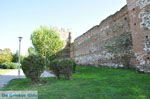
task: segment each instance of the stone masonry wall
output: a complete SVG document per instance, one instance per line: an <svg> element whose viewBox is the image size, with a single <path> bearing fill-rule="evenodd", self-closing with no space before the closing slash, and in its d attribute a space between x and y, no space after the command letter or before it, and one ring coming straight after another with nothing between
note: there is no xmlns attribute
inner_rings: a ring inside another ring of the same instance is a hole
<svg viewBox="0 0 150 99"><path fill-rule="evenodd" d="M150 0L127 0L129 12L129 16L131 21L130 21L132 37L133 39L133 44L134 50L136 57L137 60L137 64L145 64L147 59L144 59L149 57L149 56L147 52L147 50L148 52L150 47L149 47L148 43L150 43L149 41L150 33Z"/></svg>
<svg viewBox="0 0 150 99"><path fill-rule="evenodd" d="M64 42L64 46L58 58L61 59L69 59L70 57L70 51L71 37L71 31L70 30L66 30L62 28L60 30L58 27L54 27L55 30L59 33L61 40L65 41Z"/></svg>
<svg viewBox="0 0 150 99"><path fill-rule="evenodd" d="M121 10L110 16L104 20L98 25L95 26L79 37L75 39L74 44L72 44L71 51L71 58L75 60L78 64L85 65L103 66L106 66L115 68L119 67L123 67L123 65L118 63L118 64L115 63L116 59L114 58L112 54L108 53L106 47L104 46L113 44L113 43L118 36L122 33L130 32L130 21L128 13L128 9L127 6L124 6Z"/></svg>
<svg viewBox="0 0 150 99"><path fill-rule="evenodd" d="M140 71L146 72L150 72L150 0L127 0L127 2L129 13L130 20L131 32L133 41L133 45L134 51L136 58L136 63L139 70Z"/></svg>

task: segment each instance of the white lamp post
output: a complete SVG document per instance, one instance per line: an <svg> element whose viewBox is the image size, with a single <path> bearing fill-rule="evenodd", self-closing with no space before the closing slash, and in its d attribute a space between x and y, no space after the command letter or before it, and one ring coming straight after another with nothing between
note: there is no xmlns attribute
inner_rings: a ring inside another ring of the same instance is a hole
<svg viewBox="0 0 150 99"><path fill-rule="evenodd" d="M22 37L18 37L19 39L19 52L18 65L18 76L20 80L20 59L21 47L21 41Z"/></svg>

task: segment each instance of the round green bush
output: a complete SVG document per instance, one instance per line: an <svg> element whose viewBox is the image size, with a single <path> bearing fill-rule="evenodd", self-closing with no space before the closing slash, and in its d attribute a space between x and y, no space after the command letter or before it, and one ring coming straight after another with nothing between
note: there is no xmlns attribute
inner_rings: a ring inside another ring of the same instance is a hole
<svg viewBox="0 0 150 99"><path fill-rule="evenodd" d="M72 76L73 68L73 64L71 60L62 60L59 62L60 70L60 71L63 75L64 73L65 78L68 80L70 80Z"/></svg>
<svg viewBox="0 0 150 99"><path fill-rule="evenodd" d="M4 64L3 62L0 66L0 68L7 69L17 69L18 67L18 63L6 62Z"/></svg>
<svg viewBox="0 0 150 99"><path fill-rule="evenodd" d="M67 80L70 80L72 76L72 73L75 72L76 65L74 61L67 59L63 60L57 60L51 61L50 65L50 69L53 71L56 76L57 79L61 78L60 77L60 75L64 75Z"/></svg>
<svg viewBox="0 0 150 99"><path fill-rule="evenodd" d="M28 56L28 57L24 59L22 66L23 71L25 74L27 78L31 79L31 81L35 84L39 84L40 82L40 76L43 72L44 70L45 62L44 58L40 56L32 55L33 56Z"/></svg>

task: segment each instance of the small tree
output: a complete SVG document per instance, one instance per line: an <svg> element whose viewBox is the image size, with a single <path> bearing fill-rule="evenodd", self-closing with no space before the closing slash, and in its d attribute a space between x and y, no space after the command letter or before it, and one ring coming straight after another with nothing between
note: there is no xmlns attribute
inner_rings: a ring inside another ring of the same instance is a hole
<svg viewBox="0 0 150 99"><path fill-rule="evenodd" d="M114 42L110 45L105 46L108 50L108 52L113 54L115 58L121 59L122 64L128 68L129 68L131 59L134 55L133 51L132 50L132 40L131 33L129 32L125 32L127 33L123 33L119 36L117 38L115 41L116 42Z"/></svg>
<svg viewBox="0 0 150 99"><path fill-rule="evenodd" d="M57 54L60 50L61 52L62 47L64 46L64 42L61 40L59 35L54 29L46 27L41 26L40 29L35 30L32 34L31 37L32 43L35 49L38 54L45 57L47 61L48 59L48 58L56 56L56 52Z"/></svg>

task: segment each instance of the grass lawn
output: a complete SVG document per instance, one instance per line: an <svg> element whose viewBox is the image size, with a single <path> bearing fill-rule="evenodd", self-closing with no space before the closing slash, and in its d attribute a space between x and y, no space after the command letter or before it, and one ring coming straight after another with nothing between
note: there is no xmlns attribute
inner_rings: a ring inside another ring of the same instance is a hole
<svg viewBox="0 0 150 99"><path fill-rule="evenodd" d="M94 67L82 67L78 66L77 69L77 73L73 74L73 78L71 81L65 80L63 78L59 80L55 80L57 79L53 77L51 78L44 78L48 80L48 81L49 82L44 85L36 86L37 85L32 85L30 81L28 79L14 80L10 81L8 85L1 89L2 90L37 90L39 93L39 99L150 99L150 74L139 74L135 72L135 70L115 69L96 68Z"/></svg>
<svg viewBox="0 0 150 99"><path fill-rule="evenodd" d="M10 69L0 69L0 74L5 74L5 73L10 71Z"/></svg>

